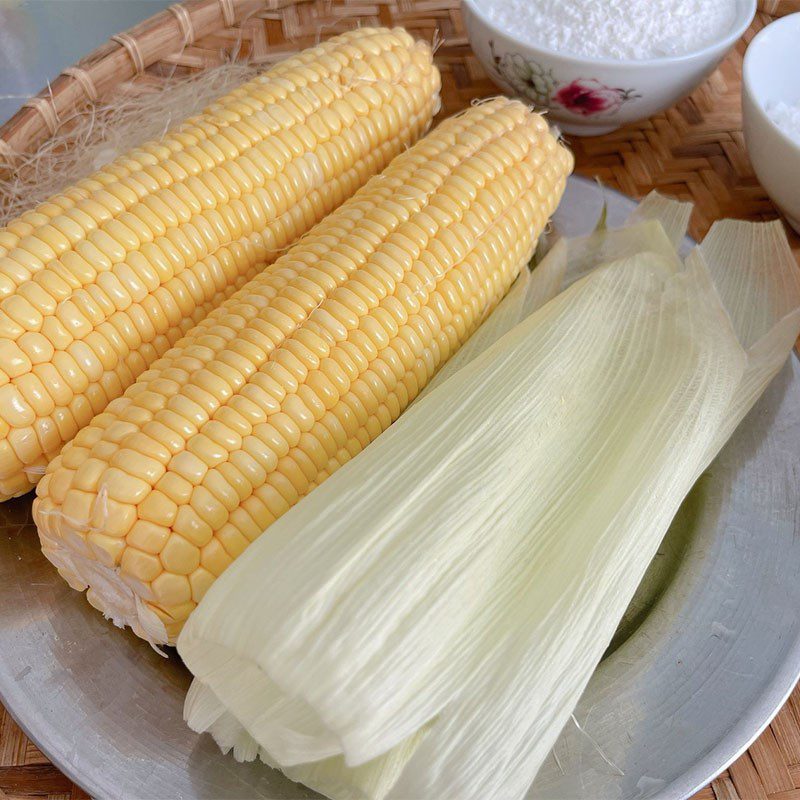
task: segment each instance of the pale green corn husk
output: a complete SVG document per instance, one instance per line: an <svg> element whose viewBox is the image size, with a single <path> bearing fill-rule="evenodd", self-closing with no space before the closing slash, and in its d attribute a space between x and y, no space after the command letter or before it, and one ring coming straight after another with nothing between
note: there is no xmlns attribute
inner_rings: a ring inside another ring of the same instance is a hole
<svg viewBox="0 0 800 800"><path fill-rule="evenodd" d="M692 203L679 201L661 195L655 191L651 191L637 207L628 218L627 225L629 226L642 221L653 220L660 222L668 238L675 249L679 250L687 233L689 222L693 207Z"/></svg>
<svg viewBox="0 0 800 800"><path fill-rule="evenodd" d="M240 759L259 757L336 800L514 800L523 797L592 674L681 500L787 357L800 329L800 288L794 263L779 225L719 224L683 267L666 235L644 231L659 224L646 221L594 241L595 253L622 257L598 269L585 239L556 248L536 290L538 266L526 291L537 310L463 366L363 452L280 519L216 582L183 629L178 650L196 677L185 708L192 729L209 731ZM589 272L548 303L547 288ZM630 255L641 240L646 253Z"/></svg>
<svg viewBox="0 0 800 800"><path fill-rule="evenodd" d="M586 236L566 240L567 248L567 267L564 279L564 288L583 277L602 264L606 264L641 253L650 252L672 262L675 269L680 269L681 265L680 259L662 226L657 220L646 220L623 228L600 230Z"/></svg>

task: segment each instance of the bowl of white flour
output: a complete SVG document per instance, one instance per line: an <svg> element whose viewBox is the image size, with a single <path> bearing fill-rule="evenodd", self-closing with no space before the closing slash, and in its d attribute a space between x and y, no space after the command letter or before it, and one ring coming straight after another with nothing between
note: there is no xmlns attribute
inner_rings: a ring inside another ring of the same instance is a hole
<svg viewBox="0 0 800 800"><path fill-rule="evenodd" d="M462 0L462 11L473 50L494 81L508 93L519 96L548 114L566 132L579 135L598 135L666 109L694 90L713 70L753 20L757 0Z"/></svg>

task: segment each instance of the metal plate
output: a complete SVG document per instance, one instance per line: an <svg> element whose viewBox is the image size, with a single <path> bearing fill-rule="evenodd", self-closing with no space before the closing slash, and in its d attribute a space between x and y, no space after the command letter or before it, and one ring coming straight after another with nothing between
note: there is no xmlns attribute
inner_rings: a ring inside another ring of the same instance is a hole
<svg viewBox="0 0 800 800"><path fill-rule="evenodd" d="M687 499L604 661L600 665L564 734L531 790L530 797L552 800L685 799L745 749L786 698L800 673L800 535L798 468L800 464L800 368L794 357ZM210 738L193 735L182 723L182 702L190 677L175 656L164 659L131 634L113 628L78 595L67 587L39 553L28 497L0 506L0 698L30 736L63 771L97 798L310 798L313 794L260 764L241 765L220 754ZM603 193L592 182L573 178L557 218L557 226L568 235L588 231L599 213ZM623 196L606 192L610 223L621 223L634 204Z"/></svg>

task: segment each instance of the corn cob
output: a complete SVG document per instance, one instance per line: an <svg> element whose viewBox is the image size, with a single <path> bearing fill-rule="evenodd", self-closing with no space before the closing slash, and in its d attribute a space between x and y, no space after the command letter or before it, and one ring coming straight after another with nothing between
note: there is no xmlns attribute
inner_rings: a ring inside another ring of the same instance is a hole
<svg viewBox="0 0 800 800"><path fill-rule="evenodd" d="M518 102L500 98L475 107L451 119L394 161L290 250L199 324L62 450L39 485L34 512L45 554L74 588L86 590L89 601L114 620L153 642L173 642L185 620L214 580L267 526L387 428L497 303L530 257L538 236L562 194L573 161L549 131L545 121Z"/></svg>
<svg viewBox="0 0 800 800"><path fill-rule="evenodd" d="M160 139L129 153L0 230L0 501L30 490L61 447L201 319L244 284L426 130L438 106L439 77L428 45L415 41L402 29L362 29L339 36L281 63L237 89Z"/></svg>

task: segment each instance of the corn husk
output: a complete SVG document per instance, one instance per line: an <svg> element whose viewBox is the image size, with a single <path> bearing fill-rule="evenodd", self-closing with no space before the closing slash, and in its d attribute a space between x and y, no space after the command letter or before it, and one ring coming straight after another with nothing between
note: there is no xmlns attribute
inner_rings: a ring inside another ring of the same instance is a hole
<svg viewBox="0 0 800 800"><path fill-rule="evenodd" d="M659 222L675 250L680 250L686 236L693 207L692 203L679 201L661 195L655 191L651 191L631 214L627 221L627 226L631 226L639 222L654 220Z"/></svg>
<svg viewBox="0 0 800 800"><path fill-rule="evenodd" d="M555 249L541 285L572 284L452 374L360 455L280 519L215 584L185 627L178 649L195 676L185 711L194 730L207 730L239 759L261 758L331 798L511 800L522 798L577 702L684 496L788 356L800 328L800 282L780 226L720 223L682 265L661 225L652 219ZM596 259L618 258L599 268Z"/></svg>

